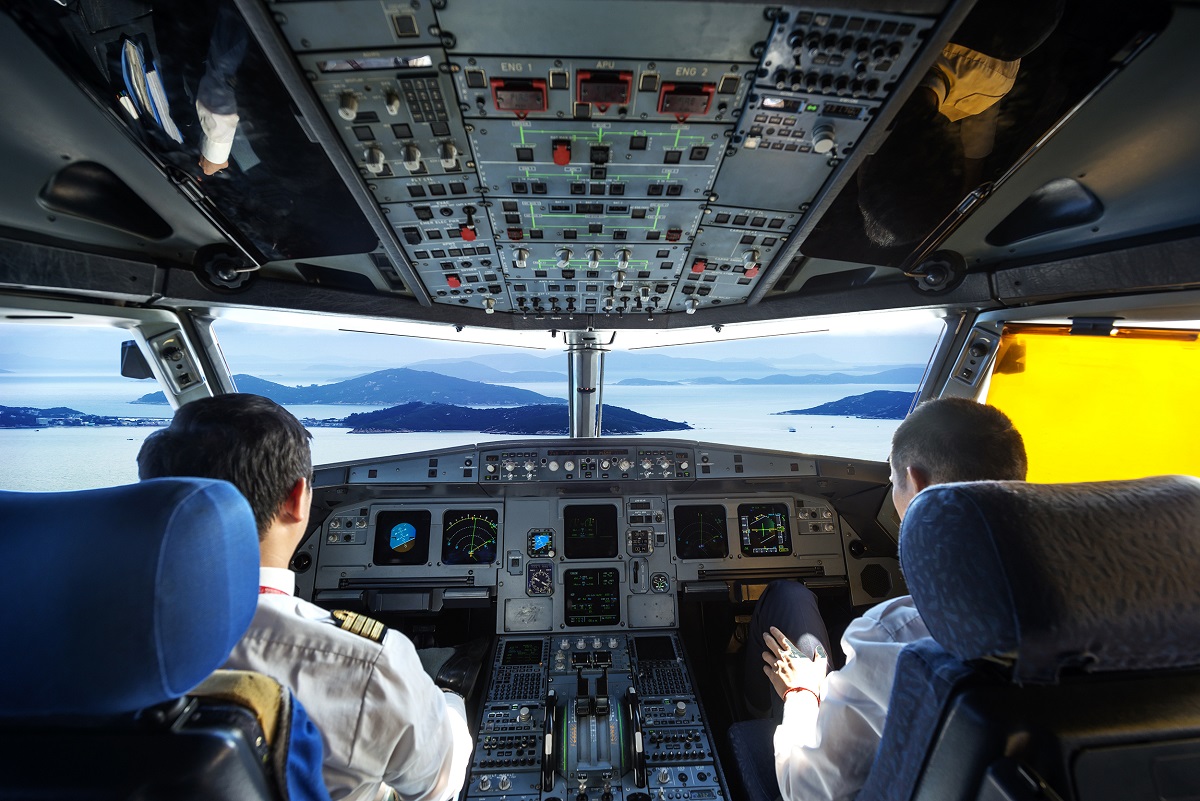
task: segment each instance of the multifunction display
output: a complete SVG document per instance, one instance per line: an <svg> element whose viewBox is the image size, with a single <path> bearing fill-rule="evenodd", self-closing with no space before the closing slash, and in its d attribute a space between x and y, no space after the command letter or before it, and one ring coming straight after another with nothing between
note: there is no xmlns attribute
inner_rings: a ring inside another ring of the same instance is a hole
<svg viewBox="0 0 1200 801"><path fill-rule="evenodd" d="M431 515L427 510L395 510L379 512L375 522L374 563L378 565L422 565L428 561Z"/></svg>
<svg viewBox="0 0 1200 801"><path fill-rule="evenodd" d="M674 510L674 532L677 557L685 560L704 559L719 559L728 556L728 536L725 506L718 504L711 505L679 505Z"/></svg>
<svg viewBox="0 0 1200 801"><path fill-rule="evenodd" d="M788 508L786 504L778 503L740 504L738 510L741 550L744 555L754 557L788 555L792 553L790 534Z"/></svg>
<svg viewBox="0 0 1200 801"><path fill-rule="evenodd" d="M564 551L566 559L594 559L616 557L618 549L618 519L616 506L609 504L597 504L593 505L574 505L563 507L564 531Z"/></svg>
<svg viewBox="0 0 1200 801"><path fill-rule="evenodd" d="M614 626L620 624L619 585L619 574L616 568L569 569L564 573L565 605L565 625L570 626Z"/></svg>
<svg viewBox="0 0 1200 801"><path fill-rule="evenodd" d="M479 564L489 564L496 559L497 548L498 514L495 509L479 509L477 510L452 510L445 513L443 519L443 531L442 562L448 565Z"/></svg>

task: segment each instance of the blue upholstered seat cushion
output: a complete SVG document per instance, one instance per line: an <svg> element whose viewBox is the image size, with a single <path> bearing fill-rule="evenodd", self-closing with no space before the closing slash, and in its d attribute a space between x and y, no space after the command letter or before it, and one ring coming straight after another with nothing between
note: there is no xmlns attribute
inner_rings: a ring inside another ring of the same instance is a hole
<svg viewBox="0 0 1200 801"><path fill-rule="evenodd" d="M990 655L1016 655L1014 675L1018 681L1054 682L1062 669L1115 670L1191 666L1200 663L1200 478L1165 476L1138 480L1073 484L1030 484L1022 482L976 482L933 486L919 493L906 512L900 539L902 568L916 604L934 639L964 661Z"/></svg>
<svg viewBox="0 0 1200 801"><path fill-rule="evenodd" d="M0 715L15 717L50 715L102 716L128 712L184 694L221 664L248 626L256 607L259 557L255 523L248 503L230 483L199 478L168 478L115 488L59 493L0 492L0 562L6 570L0 585L0 636L5 655L0 661Z"/></svg>

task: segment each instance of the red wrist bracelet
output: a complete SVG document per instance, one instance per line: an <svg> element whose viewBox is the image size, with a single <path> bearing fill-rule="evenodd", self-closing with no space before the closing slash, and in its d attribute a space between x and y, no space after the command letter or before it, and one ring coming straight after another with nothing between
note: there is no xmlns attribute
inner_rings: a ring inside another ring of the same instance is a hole
<svg viewBox="0 0 1200 801"><path fill-rule="evenodd" d="M821 702L817 693L812 689L805 687L789 687L784 694L784 700L786 701L787 697L793 693L800 692L806 692L812 695L816 701L819 708Z"/></svg>

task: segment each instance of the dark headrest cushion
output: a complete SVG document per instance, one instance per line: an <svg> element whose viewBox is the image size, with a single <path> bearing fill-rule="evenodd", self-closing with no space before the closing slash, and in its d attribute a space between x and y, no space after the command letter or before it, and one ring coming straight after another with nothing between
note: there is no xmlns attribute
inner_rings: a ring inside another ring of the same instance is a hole
<svg viewBox="0 0 1200 801"><path fill-rule="evenodd" d="M6 574L0 585L0 642L5 643L0 682L0 715L23 717L42 715L106 715L128 712L182 695L222 664L249 624L256 607L259 557L256 528L249 504L230 483L206 479L172 478L107 489L57 493L0 492L0 562Z"/></svg>
<svg viewBox="0 0 1200 801"><path fill-rule="evenodd" d="M900 534L902 567L916 605L935 640L961 660L1015 653L1015 678L1020 681L1054 682L1062 668L1079 667L1089 670L1119 670L1200 665L1200 479L1186 476L1166 476L1128 481L1070 484L1029 484L1022 482L978 482L938 485L920 492L907 511Z"/></svg>

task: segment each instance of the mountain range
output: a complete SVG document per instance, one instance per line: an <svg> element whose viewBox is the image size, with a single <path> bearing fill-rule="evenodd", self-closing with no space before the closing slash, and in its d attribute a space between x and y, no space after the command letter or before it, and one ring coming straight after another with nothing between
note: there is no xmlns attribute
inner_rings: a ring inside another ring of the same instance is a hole
<svg viewBox="0 0 1200 801"><path fill-rule="evenodd" d="M392 406L413 402L440 402L473 406L511 406L537 404L566 404L566 400L551 397L527 390L461 379L436 373L405 368L393 368L325 385L287 386L245 374L234 375L234 379L239 391L262 395L284 405L311 405L332 404ZM132 402L146 404L166 404L166 399L162 391L146 395Z"/></svg>
<svg viewBox="0 0 1200 801"><path fill-rule="evenodd" d="M656 379L632 378L619 381L620 385L640 386L701 385L818 385L841 384L904 384L917 385L923 376L924 368L915 366L909 366L889 369L873 373L859 375L840 372L832 373L812 373L804 375L775 374L757 378L746 378L732 379L716 376L704 376L691 379L675 381Z"/></svg>

